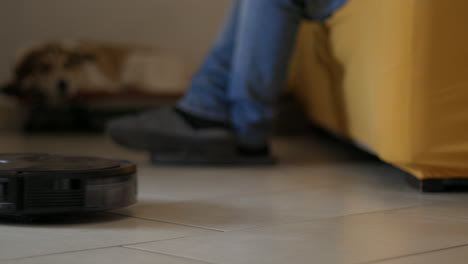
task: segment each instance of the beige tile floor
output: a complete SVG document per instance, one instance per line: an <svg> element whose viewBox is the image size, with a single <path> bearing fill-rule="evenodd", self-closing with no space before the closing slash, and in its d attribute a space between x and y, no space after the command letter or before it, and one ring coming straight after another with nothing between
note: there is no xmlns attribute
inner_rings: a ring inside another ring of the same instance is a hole
<svg viewBox="0 0 468 264"><path fill-rule="evenodd" d="M277 166L262 168L237 168L169 167L150 165L144 153L129 151L116 146L103 137L96 135L48 135L22 136L10 134L0 134L1 152L47 152L69 154L113 156L133 160L139 164L139 203L128 208L102 213L82 219L73 218L59 221L24 224L0 221L0 263L34 264L39 263L114 263L243 263L254 264L269 263L380 263L384 264L421 263L468 263L468 194L421 194L408 187L400 171L360 151L327 138L311 135L291 139L279 138L274 141L274 150L281 162Z"/></svg>

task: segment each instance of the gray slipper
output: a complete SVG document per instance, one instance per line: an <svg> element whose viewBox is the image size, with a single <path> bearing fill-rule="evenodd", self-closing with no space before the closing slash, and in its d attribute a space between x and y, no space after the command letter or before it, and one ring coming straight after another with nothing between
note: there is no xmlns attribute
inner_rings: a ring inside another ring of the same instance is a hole
<svg viewBox="0 0 468 264"><path fill-rule="evenodd" d="M112 120L107 125L107 132L114 141L119 144L129 148L150 151L152 161L157 163L187 165L207 165L211 164L216 165L261 165L272 164L276 161L269 155L269 152L262 155L245 155L237 150L237 139L232 130L225 128L213 128L195 129L180 115L175 111L173 107L165 107L145 112L139 115L131 116L126 116Z"/></svg>
<svg viewBox="0 0 468 264"><path fill-rule="evenodd" d="M173 165L204 166L208 165L223 166L236 166L240 165L245 166L253 166L272 165L276 163L276 159L269 154L261 155L243 155L238 152L237 149L230 146L222 145L213 145L211 146L202 146L198 147L188 146L177 148L166 149L165 151L152 151L150 154L151 161L156 164Z"/></svg>

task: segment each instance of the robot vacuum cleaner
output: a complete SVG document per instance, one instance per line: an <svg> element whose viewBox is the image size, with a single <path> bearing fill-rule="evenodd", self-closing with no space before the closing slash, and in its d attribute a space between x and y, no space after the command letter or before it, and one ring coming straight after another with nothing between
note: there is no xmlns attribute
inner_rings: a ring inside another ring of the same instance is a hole
<svg viewBox="0 0 468 264"><path fill-rule="evenodd" d="M0 216L37 216L55 214L82 213L103 211L128 206L136 202L137 186L136 165L128 161L108 158L51 155L47 154L0 154Z"/></svg>

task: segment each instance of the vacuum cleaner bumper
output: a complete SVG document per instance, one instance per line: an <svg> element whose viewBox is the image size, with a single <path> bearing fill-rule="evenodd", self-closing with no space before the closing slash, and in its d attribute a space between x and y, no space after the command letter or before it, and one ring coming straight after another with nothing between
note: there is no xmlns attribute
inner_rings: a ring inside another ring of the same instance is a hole
<svg viewBox="0 0 468 264"><path fill-rule="evenodd" d="M107 158L63 156L44 154L0 154L0 216L28 216L50 214L98 212L128 206L136 202L137 188L137 180L136 165L129 161Z"/></svg>

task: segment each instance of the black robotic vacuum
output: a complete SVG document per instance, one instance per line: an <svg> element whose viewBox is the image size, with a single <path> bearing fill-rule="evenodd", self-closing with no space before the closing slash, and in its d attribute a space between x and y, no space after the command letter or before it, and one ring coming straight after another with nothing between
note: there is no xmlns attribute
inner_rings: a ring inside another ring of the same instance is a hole
<svg viewBox="0 0 468 264"><path fill-rule="evenodd" d="M103 211L128 206L136 202L137 185L136 165L128 161L119 159L41 154L0 154L0 216L35 216L55 214L82 213Z"/></svg>

